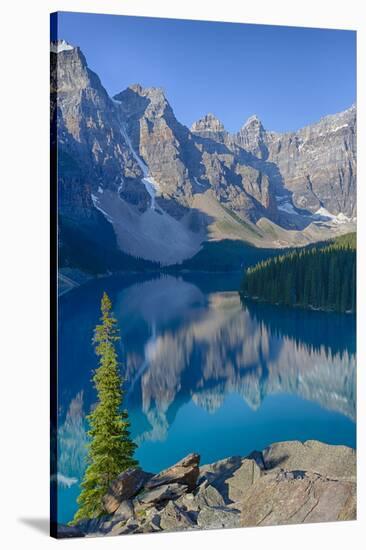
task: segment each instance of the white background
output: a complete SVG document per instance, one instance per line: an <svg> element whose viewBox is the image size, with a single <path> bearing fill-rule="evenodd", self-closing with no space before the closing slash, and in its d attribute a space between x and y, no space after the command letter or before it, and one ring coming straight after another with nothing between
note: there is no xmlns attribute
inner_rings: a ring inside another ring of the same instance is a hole
<svg viewBox="0 0 366 550"><path fill-rule="evenodd" d="M202 546L208 548L242 547L295 549L359 547L365 533L366 516L365 497L366 454L365 449L365 354L366 338L365 297L365 220L366 216L365 139L365 55L366 51L365 22L361 1L311 0L301 3L294 0L264 0L246 3L238 0L169 2L161 0L36 0L32 1L6 0L2 5L0 25L0 141L0 243L0 328L1 342L0 369L0 545L6 549L27 547L41 549L59 544L72 548L108 548L161 549ZM358 238L358 460L360 465L358 475L359 497L357 522L300 526L270 527L179 534L137 535L120 538L71 540L59 542L47 537L49 449L48 439L49 421L49 320L48 245L49 158L48 143L49 121L48 73L49 53L49 13L56 10L83 11L244 22L354 29L358 30L358 213L359 219Z"/></svg>

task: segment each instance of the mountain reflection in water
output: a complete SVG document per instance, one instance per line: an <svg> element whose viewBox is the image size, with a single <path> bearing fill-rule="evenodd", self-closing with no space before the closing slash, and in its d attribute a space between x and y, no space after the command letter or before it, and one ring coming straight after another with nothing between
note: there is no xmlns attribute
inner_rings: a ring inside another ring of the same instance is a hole
<svg viewBox="0 0 366 550"><path fill-rule="evenodd" d="M355 345L355 318L351 316L283 308L250 302L242 303L237 292L238 281L213 284L212 277L198 274L187 279L164 276L132 284L113 278L98 281L65 295L60 302L60 380L59 471L66 479L81 479L85 465L85 416L96 398L89 379L96 362L90 342L93 328L98 320L100 298L104 289L110 294L121 330L121 369L125 379L125 404L129 411L134 439L139 446L137 456L143 468L157 471L194 450L201 453L203 462L208 462L233 454L244 454L278 440L310 438L355 446L355 386L356 368ZM62 520L73 514L79 484L60 490Z"/></svg>

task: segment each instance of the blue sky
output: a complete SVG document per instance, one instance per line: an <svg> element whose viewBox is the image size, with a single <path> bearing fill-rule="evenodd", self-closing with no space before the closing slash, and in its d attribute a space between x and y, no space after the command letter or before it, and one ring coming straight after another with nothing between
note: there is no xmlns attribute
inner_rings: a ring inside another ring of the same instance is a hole
<svg viewBox="0 0 366 550"><path fill-rule="evenodd" d="M322 116L346 109L356 100L356 33L351 31L191 21L60 12L58 22L58 36L81 48L91 69L97 73L108 92L113 95L134 83L163 87L177 118L187 126L208 112L213 112L224 124L228 131L237 131L249 116L257 114L267 129L278 131L294 130L317 120Z"/></svg>

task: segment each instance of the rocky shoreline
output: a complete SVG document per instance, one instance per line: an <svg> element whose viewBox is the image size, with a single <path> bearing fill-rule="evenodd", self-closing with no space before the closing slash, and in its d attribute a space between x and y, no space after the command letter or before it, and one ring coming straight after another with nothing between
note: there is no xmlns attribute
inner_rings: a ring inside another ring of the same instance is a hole
<svg viewBox="0 0 366 550"><path fill-rule="evenodd" d="M278 525L349 520L356 519L356 452L347 446L328 445L317 441L291 441L272 444L261 452L256 451L245 457L230 457L208 465L200 465L199 454L192 453L171 467L157 474L150 474L139 469L131 469L124 472L113 482L104 498L105 515L99 518L81 522L73 527L58 524L58 538L99 536L201 529L229 528L266 525Z"/></svg>

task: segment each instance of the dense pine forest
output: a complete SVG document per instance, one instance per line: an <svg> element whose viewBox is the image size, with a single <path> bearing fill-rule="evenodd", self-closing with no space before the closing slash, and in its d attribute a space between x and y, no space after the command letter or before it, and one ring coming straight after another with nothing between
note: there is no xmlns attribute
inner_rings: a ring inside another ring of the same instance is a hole
<svg viewBox="0 0 366 550"><path fill-rule="evenodd" d="M242 296L253 298L270 303L342 312L355 312L356 306L356 234L352 233L335 239L320 246L314 246L292 251L286 254L265 260L246 270L241 287Z"/></svg>

